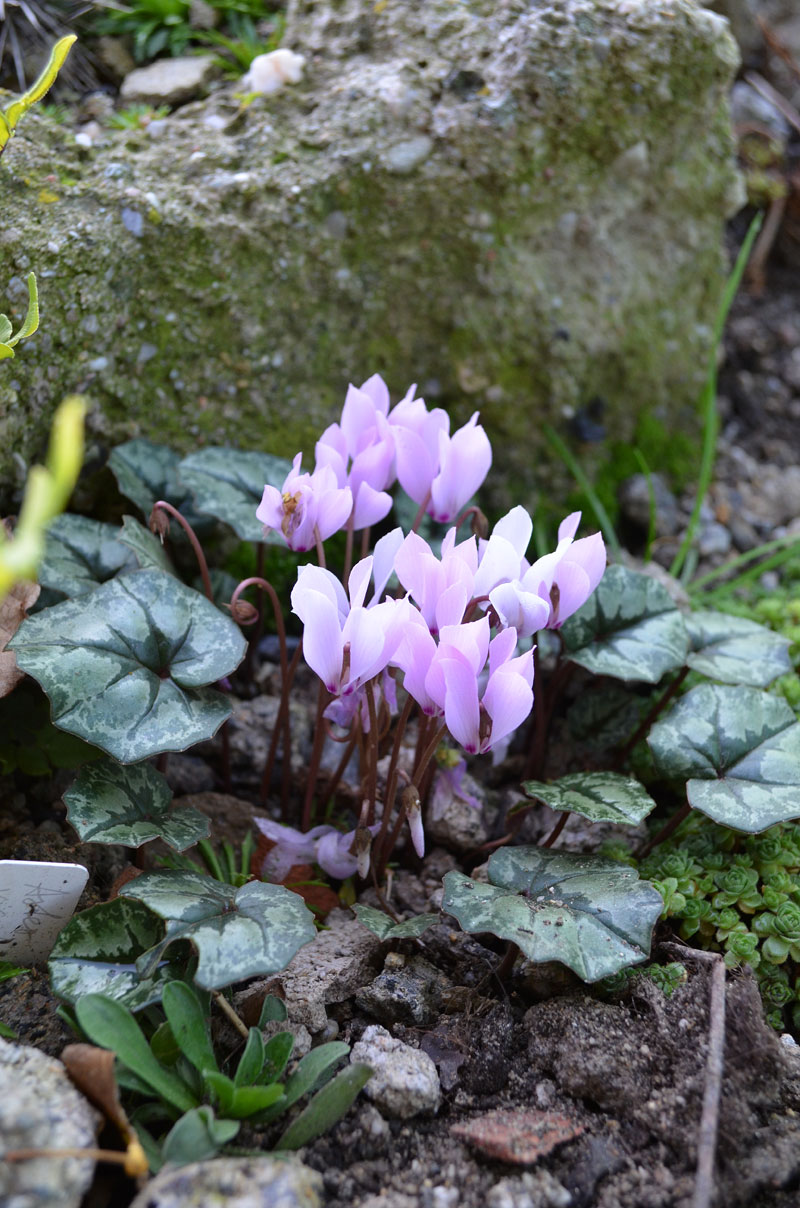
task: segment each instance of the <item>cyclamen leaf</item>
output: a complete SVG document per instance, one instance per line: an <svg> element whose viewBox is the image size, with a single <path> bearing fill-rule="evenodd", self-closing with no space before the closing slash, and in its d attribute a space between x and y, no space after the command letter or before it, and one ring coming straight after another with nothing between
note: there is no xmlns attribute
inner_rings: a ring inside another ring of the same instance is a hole
<svg viewBox="0 0 800 1208"><path fill-rule="evenodd" d="M163 499L179 509L194 528L203 521L190 506L190 495L187 489L178 479L178 468L181 458L174 450L154 443L144 438L137 438L118 446L111 452L108 464L115 476L120 492L135 503L148 519L156 501Z"/></svg>
<svg viewBox="0 0 800 1208"><path fill-rule="evenodd" d="M145 569L118 577L80 599L63 602L25 621L8 647L15 650L18 666L36 679L50 698L54 724L98 746L123 763L132 763L166 750L181 750L213 735L232 710L225 696L206 685L231 673L243 658L246 642L238 627L204 598L169 575Z"/></svg>
<svg viewBox="0 0 800 1208"><path fill-rule="evenodd" d="M667 673L683 667L689 650L689 639L682 616L664 587L652 578L616 565L608 568L595 591L578 611L566 621L562 629L566 656L593 673L623 680L656 683Z"/></svg>
<svg viewBox="0 0 800 1208"><path fill-rule="evenodd" d="M155 569L174 575L174 570L159 538L132 516L125 515L118 540L132 551L141 569Z"/></svg>
<svg viewBox="0 0 800 1208"><path fill-rule="evenodd" d="M800 817L800 727L790 706L782 698L750 688L702 684L688 692L661 722L655 724L648 738L658 772L670 780L687 781L686 790L690 805L725 826L751 833L762 831L777 823Z"/></svg>
<svg viewBox="0 0 800 1208"><path fill-rule="evenodd" d="M285 544L275 533L269 533L265 537L262 523L256 519L255 512L262 499L265 484L280 488L291 469L290 461L264 453L219 447L211 447L192 454L182 460L178 468L179 480L193 492L198 510L210 514L228 524L242 540L259 542L268 541Z"/></svg>
<svg viewBox="0 0 800 1208"><path fill-rule="evenodd" d="M60 933L51 952L48 966L53 993L73 1004L88 994L101 993L137 1010L160 1001L164 984L184 971L163 963L144 979L136 971L136 961L143 953L163 940L164 923L140 902L118 898L75 915Z"/></svg>
<svg viewBox="0 0 800 1208"><path fill-rule="evenodd" d="M634 869L604 858L528 847L506 848L493 852L488 865L489 884L477 882L457 872L446 873L442 909L454 916L465 930L472 933L486 932L514 942L529 959L536 962L559 961L589 983L647 959L654 926L663 909L663 898L649 882L640 881Z"/></svg>
<svg viewBox="0 0 800 1208"><path fill-rule="evenodd" d="M534 781L525 782L522 787L528 796L541 800L552 809L574 812L595 821L608 821L636 826L655 808L655 803L639 781L623 775L607 771L594 773L578 773L567 775L550 784Z"/></svg>
<svg viewBox="0 0 800 1208"><path fill-rule="evenodd" d="M144 977L162 958L164 950L177 939L188 939L198 952L198 966L193 981L203 989L218 989L249 977L277 972L285 967L300 947L313 940L316 934L312 914L299 896L279 885L251 882L238 889L199 873L172 871L168 873L146 873L123 887L122 896L139 900L168 923L164 941L139 961L139 970Z"/></svg>
<svg viewBox="0 0 800 1208"><path fill-rule="evenodd" d="M440 915L436 914L418 915L399 923L395 923L390 916L379 910L365 905L356 904L352 907L360 922L382 940L409 938L417 938L432 926L441 921Z"/></svg>
<svg viewBox="0 0 800 1208"><path fill-rule="evenodd" d="M116 527L80 516L66 514L56 517L47 530L44 555L38 573L39 582L45 587L61 592L68 597L84 595L123 571L135 569L136 564L131 552L119 539L120 533Z"/></svg>
<svg viewBox="0 0 800 1208"><path fill-rule="evenodd" d="M210 826L209 819L199 811L189 807L179 806L171 811L172 792L165 778L151 765L146 763L124 766L113 760L104 759L82 769L74 784L64 795L68 819L83 841L121 844L135 848L158 837L180 852L209 835Z"/></svg>
<svg viewBox="0 0 800 1208"><path fill-rule="evenodd" d="M778 677L792 671L792 663L788 653L792 641L748 619L710 610L699 610L690 614L686 619L692 650L687 659L690 667L711 679L730 684L741 684L763 689Z"/></svg>

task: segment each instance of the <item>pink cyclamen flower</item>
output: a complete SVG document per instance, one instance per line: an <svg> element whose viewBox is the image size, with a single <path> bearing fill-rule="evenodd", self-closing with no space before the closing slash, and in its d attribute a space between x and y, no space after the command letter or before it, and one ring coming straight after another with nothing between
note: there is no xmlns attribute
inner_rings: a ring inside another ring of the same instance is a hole
<svg viewBox="0 0 800 1208"><path fill-rule="evenodd" d="M409 533L396 553L394 561L394 570L400 582L416 602L429 629L435 634L444 626L457 624L462 620L466 606L473 594L474 579L477 568L477 547L474 536L456 545L456 529L448 531L442 543L442 558L437 558L426 541L415 533Z"/></svg>
<svg viewBox="0 0 800 1208"><path fill-rule="evenodd" d="M447 626L441 631L439 644L425 680L426 690L443 710L448 730L468 753L487 752L522 723L530 712L533 704L533 649L513 658L517 640L516 630L506 629L490 640L489 618L484 617L477 621L456 626ZM480 681L488 653L489 674L481 697Z"/></svg>
<svg viewBox="0 0 800 1208"><path fill-rule="evenodd" d="M316 444L316 466L329 466L335 474L339 487L350 487L353 498L353 529L359 530L377 523L387 515L392 505L392 500L386 489L394 483L394 440L386 420L379 412L373 412L374 424L361 433L353 446L349 443L343 427L338 424L331 424Z"/></svg>
<svg viewBox="0 0 800 1208"><path fill-rule="evenodd" d="M519 579L499 586L489 593L490 600L502 624L516 627L520 636L528 636L540 628L557 628L585 602L598 585L606 567L606 549L600 532L574 542L574 536L582 514L577 511L566 518L559 527L557 549L534 562Z"/></svg>
<svg viewBox="0 0 800 1208"><path fill-rule="evenodd" d="M389 413L388 420L394 439L396 458L396 474L402 488L411 499L419 505L428 498L433 481L439 471L439 433L449 434L450 419L446 412L439 407L429 412L423 398L414 398L415 386L412 386L404 398Z"/></svg>
<svg viewBox="0 0 800 1208"><path fill-rule="evenodd" d="M477 411L466 424L451 436L443 431L438 431L439 457L439 469L430 486L431 498L427 511L436 520L442 523L451 522L484 481L492 462L491 447L483 427L477 424Z"/></svg>
<svg viewBox="0 0 800 1208"><path fill-rule="evenodd" d="M349 487L340 488L333 470L326 466L316 469L313 474L300 473L302 454L296 454L292 468L280 490L270 485L265 486L262 500L255 514L267 529L281 534L291 549L303 553L316 545L317 535L322 542L345 525L352 509L352 495Z"/></svg>
<svg viewBox="0 0 800 1208"><path fill-rule="evenodd" d="M267 818L255 818L255 825L265 836L277 845L266 854L260 874L275 882L282 882L295 864L316 863L330 876L343 880L359 871L360 854L356 841L356 830L343 834L330 825L321 825L305 833ZM366 829L374 836L380 828L380 823Z"/></svg>

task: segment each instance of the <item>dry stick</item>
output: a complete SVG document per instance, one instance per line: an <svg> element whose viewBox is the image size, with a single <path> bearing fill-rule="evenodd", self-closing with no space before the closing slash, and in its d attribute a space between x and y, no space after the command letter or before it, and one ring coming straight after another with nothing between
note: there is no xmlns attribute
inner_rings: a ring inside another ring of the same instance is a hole
<svg viewBox="0 0 800 1208"><path fill-rule="evenodd" d="M204 553L194 531L189 523L173 505L163 500L159 500L154 504L151 514L151 523L157 510L163 510L171 517L177 521L186 533L196 557L199 567L205 593L208 599L213 603L213 595L208 568Z"/></svg>
<svg viewBox="0 0 800 1208"><path fill-rule="evenodd" d="M760 15L755 15L755 20L760 29L768 48L785 62L795 76L800 80L800 67L789 48L780 40L765 20Z"/></svg>
<svg viewBox="0 0 800 1208"><path fill-rule="evenodd" d="M77 1148L54 1149L44 1148L30 1148L6 1151L2 1156L3 1161L11 1162L33 1160L44 1157L51 1158L67 1158L90 1159L94 1161L120 1165L127 1168L129 1159L127 1152L92 1148L81 1149ZM148 1172L138 1168L134 1173L126 1169L132 1178Z"/></svg>
<svg viewBox="0 0 800 1208"><path fill-rule="evenodd" d="M673 681L651 708L634 733L622 748L614 762L615 770L622 766L639 741L648 733L651 725L678 691L690 670L689 666L684 666Z"/></svg>
<svg viewBox="0 0 800 1208"><path fill-rule="evenodd" d="M785 119L800 133L800 112L780 93L769 84L760 74L753 72L746 72L744 80L781 112Z"/></svg>
<svg viewBox="0 0 800 1208"><path fill-rule="evenodd" d="M249 1040L249 1030L233 1008L219 991L212 991L211 993L213 1000L234 1027L245 1040Z"/></svg>
<svg viewBox="0 0 800 1208"><path fill-rule="evenodd" d="M323 713L331 697L324 684L320 681L318 696L312 751L308 769L308 776L304 799L301 830L305 833L310 829L312 817L312 805L315 786L320 764L325 733L325 729L323 725Z"/></svg>
<svg viewBox="0 0 800 1208"><path fill-rule="evenodd" d="M692 949L676 943L663 943L661 947L676 954L682 959L695 959L703 963L712 964L709 1003L709 1036L706 1063L704 1096L698 1138L698 1157L692 1208L710 1208L714 1190L714 1171L724 1059L726 967L721 955Z"/></svg>

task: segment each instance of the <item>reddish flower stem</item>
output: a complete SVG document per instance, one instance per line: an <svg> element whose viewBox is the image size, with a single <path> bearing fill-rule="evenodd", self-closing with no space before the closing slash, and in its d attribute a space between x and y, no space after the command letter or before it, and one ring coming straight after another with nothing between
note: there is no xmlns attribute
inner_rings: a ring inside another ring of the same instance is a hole
<svg viewBox="0 0 800 1208"><path fill-rule="evenodd" d="M191 525L173 505L163 500L159 500L154 504L151 514L151 520L158 509L165 512L172 518L176 520L186 533L196 557L199 567L205 593L208 599L213 603L213 593L206 559L199 541Z"/></svg>

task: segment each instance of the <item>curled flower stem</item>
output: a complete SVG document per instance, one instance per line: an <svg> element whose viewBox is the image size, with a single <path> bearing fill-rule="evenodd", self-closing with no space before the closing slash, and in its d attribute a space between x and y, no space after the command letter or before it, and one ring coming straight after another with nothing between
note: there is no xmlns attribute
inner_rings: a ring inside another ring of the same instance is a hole
<svg viewBox="0 0 800 1208"><path fill-rule="evenodd" d="M266 801L272 776L280 733L284 727L283 769L281 799L281 811L283 822L288 818L288 800L291 765L289 693L302 652L302 639L298 644L288 668L287 676L282 684L280 704L262 777L260 795L262 803Z"/></svg>
<svg viewBox="0 0 800 1208"><path fill-rule="evenodd" d="M415 702L411 695L407 697L396 726L388 773L380 831L373 845L381 878L388 858L391 853L391 847L384 849L391 816L394 806L398 780L398 761L403 739L411 712Z"/></svg>
<svg viewBox="0 0 800 1208"><path fill-rule="evenodd" d="M374 824L375 802L377 791L377 772L379 739L377 713L374 694L374 683L371 679L365 685L365 691L370 725L368 771L367 789L366 796L368 804L368 826Z"/></svg>
<svg viewBox="0 0 800 1208"><path fill-rule="evenodd" d="M189 523L175 507L165 500L159 500L154 504L151 514L151 520L158 510L164 511L172 518L176 520L186 533L196 557L199 567L205 593L208 599L213 603L213 593L206 559L199 541L192 527Z"/></svg>

